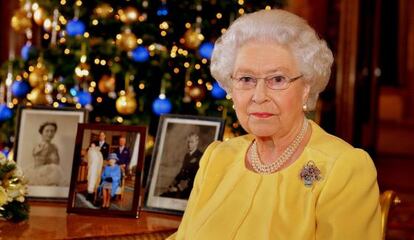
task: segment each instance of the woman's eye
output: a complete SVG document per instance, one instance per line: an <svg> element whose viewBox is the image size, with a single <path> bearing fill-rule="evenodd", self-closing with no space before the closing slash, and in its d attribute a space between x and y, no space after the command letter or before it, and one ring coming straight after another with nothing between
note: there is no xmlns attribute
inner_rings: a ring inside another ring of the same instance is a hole
<svg viewBox="0 0 414 240"><path fill-rule="evenodd" d="M279 84L281 83L285 83L287 79L285 76L281 75L276 75L278 76L273 76L271 79L272 82L275 83Z"/></svg>
<svg viewBox="0 0 414 240"><path fill-rule="evenodd" d="M239 82L249 83L254 81L255 80L251 77L247 76L244 76L239 78Z"/></svg>

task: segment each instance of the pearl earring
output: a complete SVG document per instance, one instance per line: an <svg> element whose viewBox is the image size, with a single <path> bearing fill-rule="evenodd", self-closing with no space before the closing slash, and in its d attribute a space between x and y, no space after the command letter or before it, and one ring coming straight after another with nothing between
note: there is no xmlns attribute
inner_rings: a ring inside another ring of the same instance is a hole
<svg viewBox="0 0 414 240"><path fill-rule="evenodd" d="M304 112L308 111L308 108L306 103L304 104L303 104L302 108Z"/></svg>

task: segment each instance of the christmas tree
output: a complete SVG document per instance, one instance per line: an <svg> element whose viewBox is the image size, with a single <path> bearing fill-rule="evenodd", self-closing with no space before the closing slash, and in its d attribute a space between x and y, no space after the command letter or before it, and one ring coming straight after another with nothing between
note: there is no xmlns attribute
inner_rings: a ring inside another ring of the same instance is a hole
<svg viewBox="0 0 414 240"><path fill-rule="evenodd" d="M49 105L56 108L65 107L86 108L90 110L90 122L150 125L150 133L154 134L157 124L158 116L167 113L216 116L225 118L233 131L239 131L231 103L225 93L210 75L209 62L215 41L226 29L232 21L243 14L265 8L270 9L284 6L284 1L228 1L206 0L187 1L169 0L152 1L144 0L105 1L59 0L23 0L11 20L11 26L17 33L26 36L27 42L21 49L21 56L16 57L3 64L1 70L0 119L2 123L3 143L11 140L5 136L13 136L13 121L17 106Z"/></svg>

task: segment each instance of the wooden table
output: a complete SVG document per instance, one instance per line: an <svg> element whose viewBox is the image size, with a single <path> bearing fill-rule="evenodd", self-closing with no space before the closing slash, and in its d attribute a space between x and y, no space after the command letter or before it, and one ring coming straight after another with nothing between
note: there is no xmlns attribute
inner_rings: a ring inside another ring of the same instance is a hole
<svg viewBox="0 0 414 240"><path fill-rule="evenodd" d="M38 240L55 239L150 239L163 239L178 228L181 218L177 216L153 213L142 211L139 219L129 218L106 217L66 214L66 203L29 202L31 207L29 220L21 223L13 223L5 221L0 221L0 240L23 239Z"/></svg>

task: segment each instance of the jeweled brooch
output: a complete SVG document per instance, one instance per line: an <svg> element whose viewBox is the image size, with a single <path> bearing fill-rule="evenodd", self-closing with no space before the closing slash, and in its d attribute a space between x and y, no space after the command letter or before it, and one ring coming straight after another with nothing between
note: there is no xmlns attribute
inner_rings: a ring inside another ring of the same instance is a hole
<svg viewBox="0 0 414 240"><path fill-rule="evenodd" d="M321 176L321 172L318 168L313 161L308 161L301 171L300 174L301 179L303 180L306 187L311 187L315 181L319 181L322 177Z"/></svg>

